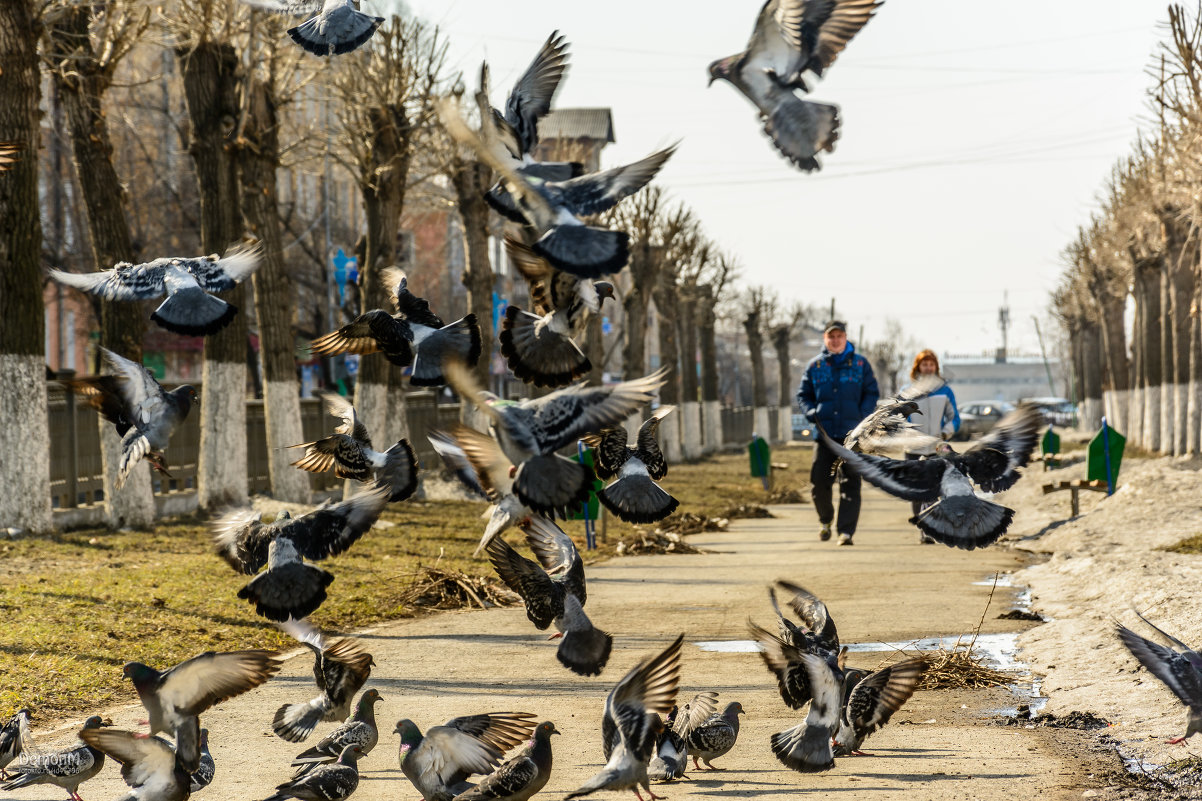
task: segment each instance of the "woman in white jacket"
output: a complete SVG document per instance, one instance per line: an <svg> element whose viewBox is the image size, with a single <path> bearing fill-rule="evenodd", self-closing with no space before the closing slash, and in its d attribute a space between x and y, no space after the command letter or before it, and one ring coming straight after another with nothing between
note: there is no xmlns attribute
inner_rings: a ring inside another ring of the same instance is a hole
<svg viewBox="0 0 1202 801"><path fill-rule="evenodd" d="M906 459L917 460L934 453L934 441L951 439L960 426L960 419L953 391L942 377L939 362L935 352L929 349L924 349L918 353L914 360L910 373L911 382L935 378L939 381L937 388L915 401L921 414L914 414L909 419L918 432L934 438L931 444L914 448L906 452ZM920 504L914 501L913 510L916 516L920 510ZM923 544L935 541L921 534Z"/></svg>

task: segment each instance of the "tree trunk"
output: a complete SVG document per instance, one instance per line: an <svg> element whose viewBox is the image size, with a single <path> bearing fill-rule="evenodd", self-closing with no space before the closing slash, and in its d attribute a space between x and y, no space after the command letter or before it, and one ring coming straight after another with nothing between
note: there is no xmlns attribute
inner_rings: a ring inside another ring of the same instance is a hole
<svg viewBox="0 0 1202 801"><path fill-rule="evenodd" d="M722 449L724 444L724 434L721 422L721 408L715 327L716 323L715 306L717 301L710 286L703 286L699 288L696 319L700 356L703 440L705 453L712 453Z"/></svg>
<svg viewBox="0 0 1202 801"><path fill-rule="evenodd" d="M764 370L763 347L763 336L761 330L759 313L753 312L746 317L743 324L747 337L752 373L752 390L753 406L757 408L766 407L768 401Z"/></svg>
<svg viewBox="0 0 1202 801"><path fill-rule="evenodd" d="M1105 369L1103 388L1105 411L1110 424L1120 428L1127 427L1129 422L1130 378L1130 363L1128 357L1125 324L1126 288L1120 293L1100 279L1091 279L1090 284L1092 297L1100 320Z"/></svg>
<svg viewBox="0 0 1202 801"><path fill-rule="evenodd" d="M100 66L89 35L90 6L69 9L48 29L50 70L70 130L76 173L85 208L95 270L108 270L118 263L136 261L126 211L126 197L112 161L112 146L103 107L103 97L110 84L110 76ZM121 440L112 424L98 416L102 459L104 499L107 523L114 528L152 526L157 512L149 465L137 465L120 491L114 485L121 449ZM146 325L145 303L100 300L101 345L137 363L141 363Z"/></svg>
<svg viewBox="0 0 1202 801"><path fill-rule="evenodd" d="M1160 289L1162 269L1159 257L1150 257L1137 262L1135 270L1136 274L1137 300L1141 305L1140 349L1143 362L1143 445L1150 450L1161 451L1164 446L1161 427L1160 409L1163 401L1161 390L1164 376L1162 356L1162 314Z"/></svg>
<svg viewBox="0 0 1202 801"><path fill-rule="evenodd" d="M310 503L310 483L308 474L290 465L295 453L285 448L304 442L296 364L296 340L293 330L296 290L287 276L280 227L276 172L279 164L278 124L275 101L268 84L253 80L249 85L247 123L238 153L242 207L247 230L261 241L262 263L251 279L259 331L260 355L264 380L263 392L269 478L274 499L296 503Z"/></svg>
<svg viewBox="0 0 1202 801"><path fill-rule="evenodd" d="M772 330L772 343L777 356L778 368L778 414L779 418L778 441L788 441L792 436L791 415L794 391L792 385L792 381L789 346L793 326L779 326Z"/></svg>
<svg viewBox="0 0 1202 801"><path fill-rule="evenodd" d="M18 143L22 148L17 162L0 179L0 317L4 322L0 329L0 418L6 422L0 429L0 527L47 533L53 526L50 498L50 445L44 353L45 327L41 262L42 235L39 210L38 171L40 79L37 49L38 34L32 0L9 0L0 4L0 98L0 141Z"/></svg>
<svg viewBox="0 0 1202 801"><path fill-rule="evenodd" d="M1197 274L1202 265L1202 257L1194 265L1194 284L1189 323L1189 369L1187 415L1187 449L1190 454L1202 453L1202 312L1202 278Z"/></svg>
<svg viewBox="0 0 1202 801"><path fill-rule="evenodd" d="M202 247L209 253L222 253L242 236L242 226L236 160L231 152L229 138L235 131L240 110L238 99L238 56L231 44L205 41L193 48L178 50L191 129L189 150L194 163L199 188ZM200 410L200 450L198 462L198 504L203 510L245 504L248 498L248 470L246 433L247 327L244 285L220 296L240 309L228 327L205 338Z"/></svg>
<svg viewBox="0 0 1202 801"><path fill-rule="evenodd" d="M483 387L490 387L493 340L492 308L495 277L489 254L489 207L484 200L484 194L493 183L492 169L476 161L455 163L451 171L451 181L455 189L458 209L463 226L467 269L463 273L462 282L466 289L468 311L475 314L480 327L481 341L481 356L475 372Z"/></svg>
<svg viewBox="0 0 1202 801"><path fill-rule="evenodd" d="M678 296L674 269L666 267L660 270L655 290L655 303L658 322L660 365L669 369L665 384L658 390L661 404L680 406L680 361L678 332ZM670 462L680 461L682 457L681 428L683 416L678 408L677 413L665 418L660 426L660 438L665 454Z"/></svg>
<svg viewBox="0 0 1202 801"><path fill-rule="evenodd" d="M1142 321L1146 311L1140 301L1139 281L1133 281L1132 292L1134 307L1132 334L1132 356L1129 374L1131 387L1128 406L1128 441L1145 448L1143 417L1144 419L1144 375L1146 360L1144 356Z"/></svg>
<svg viewBox="0 0 1202 801"><path fill-rule="evenodd" d="M704 453L704 440L699 392L697 351L698 347L697 316L697 296L695 286L690 286L681 294L678 327L682 344L680 364L681 414L682 447L684 459L695 460Z"/></svg>
<svg viewBox="0 0 1202 801"><path fill-rule="evenodd" d="M1189 420L1188 416L1191 342L1192 338L1191 309L1194 291L1195 271L1198 255L1198 244L1195 239L1184 251L1174 267L1170 289L1171 305L1171 321L1173 330L1172 367L1173 376L1172 383L1174 395L1172 429L1174 434L1173 453L1179 455L1199 453L1197 442L1188 437Z"/></svg>
<svg viewBox="0 0 1202 801"><path fill-rule="evenodd" d="M1100 425L1103 407L1102 400L1102 326L1095 321L1082 320L1080 341L1079 394L1081 402L1078 426L1089 431L1097 430Z"/></svg>

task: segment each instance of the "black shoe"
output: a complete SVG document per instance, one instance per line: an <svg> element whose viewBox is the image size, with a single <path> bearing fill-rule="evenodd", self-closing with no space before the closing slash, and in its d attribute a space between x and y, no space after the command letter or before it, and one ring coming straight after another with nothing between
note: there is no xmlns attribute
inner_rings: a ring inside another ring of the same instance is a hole
<svg viewBox="0 0 1202 801"><path fill-rule="evenodd" d="M832 534L830 524L822 524L819 535L820 541L830 541Z"/></svg>

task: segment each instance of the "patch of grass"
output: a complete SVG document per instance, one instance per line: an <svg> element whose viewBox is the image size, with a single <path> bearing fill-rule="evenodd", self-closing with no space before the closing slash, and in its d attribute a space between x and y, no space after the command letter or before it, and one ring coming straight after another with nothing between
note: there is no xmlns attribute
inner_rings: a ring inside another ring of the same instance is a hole
<svg viewBox="0 0 1202 801"><path fill-rule="evenodd" d="M1160 550L1173 553L1188 554L1202 554L1202 533L1199 533L1182 540L1171 546L1166 547Z"/></svg>

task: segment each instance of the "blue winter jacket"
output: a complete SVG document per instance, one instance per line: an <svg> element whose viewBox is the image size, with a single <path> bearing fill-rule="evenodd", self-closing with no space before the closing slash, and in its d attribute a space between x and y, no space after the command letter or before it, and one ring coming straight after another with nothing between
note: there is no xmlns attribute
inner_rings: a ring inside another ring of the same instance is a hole
<svg viewBox="0 0 1202 801"><path fill-rule="evenodd" d="M849 342L842 354L834 355L824 348L806 367L796 399L801 411L808 419L821 425L831 437L841 440L865 417L874 409L879 397L879 388L870 363L863 357L855 353L854 345Z"/></svg>

